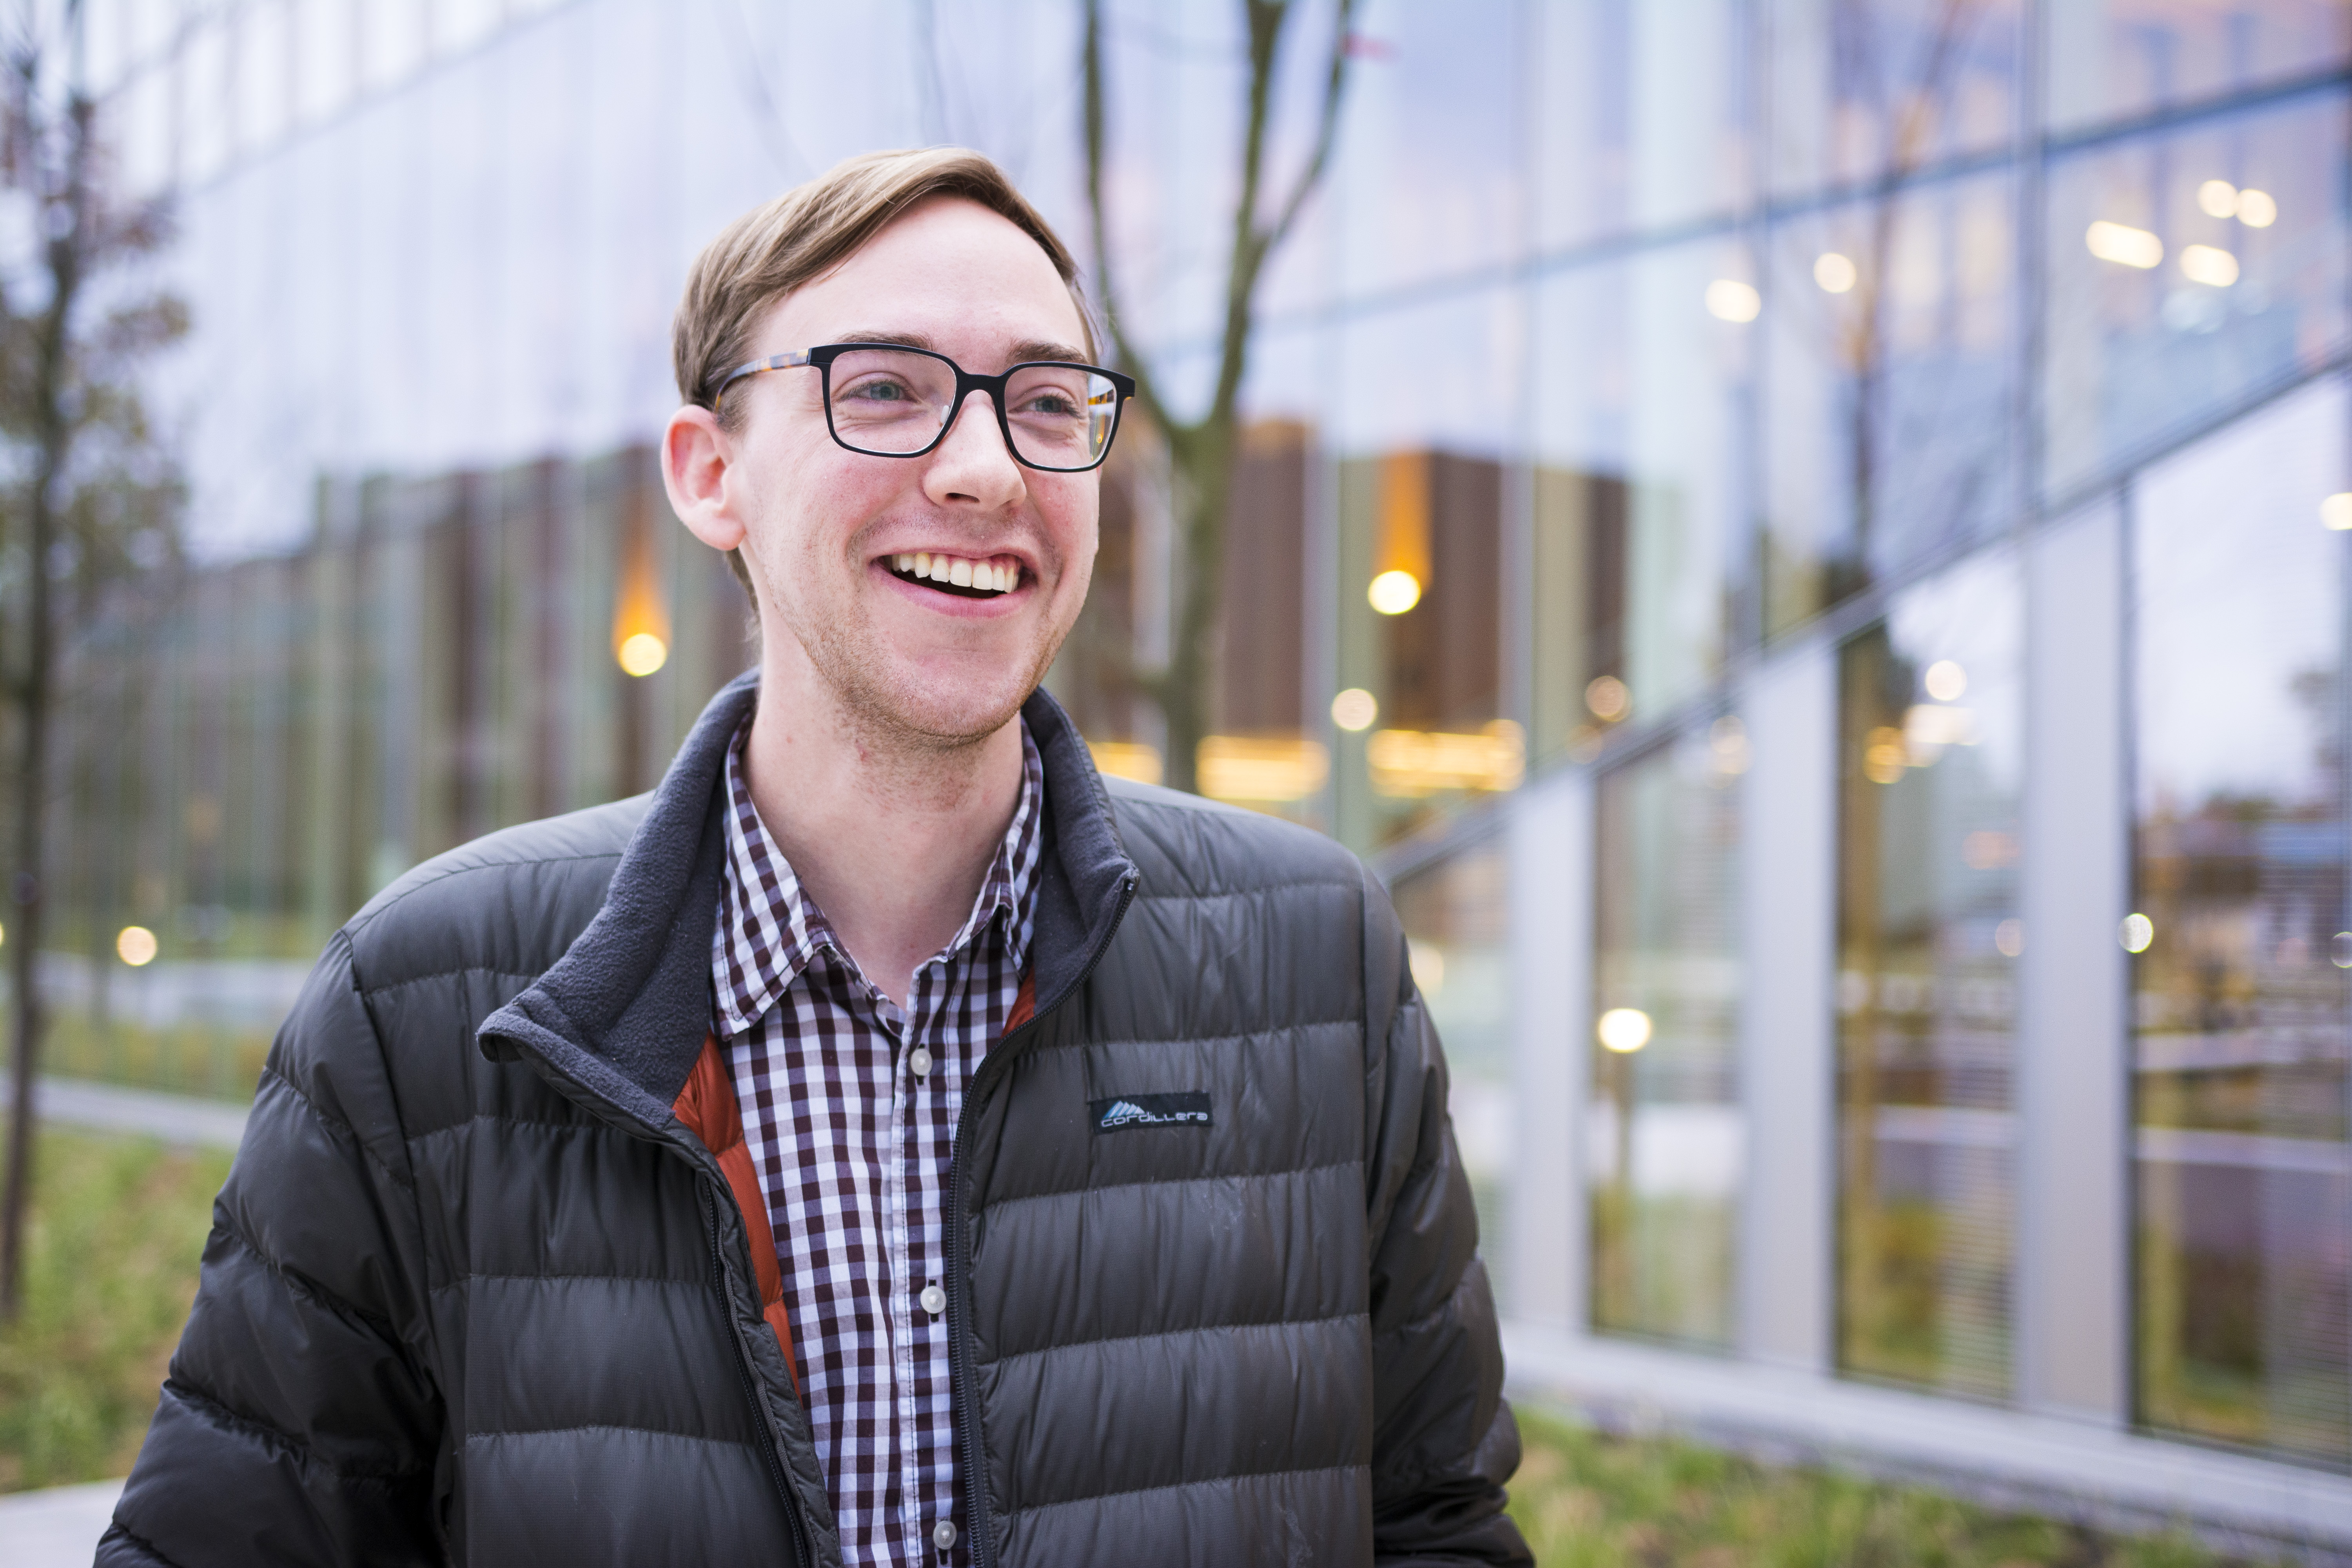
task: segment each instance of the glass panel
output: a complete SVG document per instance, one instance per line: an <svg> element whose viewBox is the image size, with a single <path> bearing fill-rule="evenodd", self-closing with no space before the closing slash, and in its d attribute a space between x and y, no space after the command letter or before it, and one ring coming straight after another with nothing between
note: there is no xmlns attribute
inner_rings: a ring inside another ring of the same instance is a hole
<svg viewBox="0 0 2352 1568"><path fill-rule="evenodd" d="M1529 108L1537 194L1534 199L1538 247L1553 250L1607 235L1660 227L1738 208L1751 193L1749 6L1736 0L1694 0L1669 5L1630 0L1559 0L1535 7L1529 42L1538 75Z"/></svg>
<svg viewBox="0 0 2352 1568"><path fill-rule="evenodd" d="M2053 127L2065 128L2138 115L2336 68L2352 47L2352 5L2344 0L2232 0L2226 5L2190 0L2071 0L2047 7L2047 113Z"/></svg>
<svg viewBox="0 0 2352 1568"><path fill-rule="evenodd" d="M1779 632L1913 561L1997 529L2011 508L2014 295L2013 185L2006 175L1931 184L1886 200L1830 209L1789 222L1775 236L1767 322L1771 333L1764 447L1769 505L1763 555L1766 632Z"/></svg>
<svg viewBox="0 0 2352 1568"><path fill-rule="evenodd" d="M1745 1145L1735 1077L1738 962L1732 916L1739 827L1733 762L1703 728L1603 776L1597 796L1597 950L1589 1183L1592 1256L1591 1317L1597 1329L1727 1348L1733 1337L1735 1223Z"/></svg>
<svg viewBox="0 0 2352 1568"><path fill-rule="evenodd" d="M2016 969L2024 936L2017 913L2018 800L2021 755L2021 603L2016 571L2007 553L1958 567L1895 598L1887 619L1841 649L1839 1014L1841 1199L1839 1363L1844 1371L1991 1398L2008 1393L2012 1210L2011 1080Z"/></svg>
<svg viewBox="0 0 2352 1568"><path fill-rule="evenodd" d="M1358 51L1332 176L1340 240L1331 257L1340 297L1360 297L1433 277L1458 274L1513 258L1525 245L1518 126L1525 7L1516 0L1461 0L1444 6L1377 2L1358 14ZM1328 20L1314 15L1292 25L1319 50ZM1301 101L1310 84L1299 78Z"/></svg>
<svg viewBox="0 0 2352 1568"><path fill-rule="evenodd" d="M1428 824L1456 805L1518 785L1524 767L1524 735L1503 710L1505 456L1519 435L1513 389L1519 374L1516 299L1496 291L1420 310L1360 318L1342 329L1339 397L1349 458L1339 468L1336 687L1361 710L1334 705L1337 826L1343 840L1360 848L1390 841Z"/></svg>
<svg viewBox="0 0 2352 1568"><path fill-rule="evenodd" d="M1444 1045L1451 1074L1449 1108L1454 1132L1478 1205L1481 1248L1501 1296L1503 1211L1511 1163L1513 1115L1507 931L1507 863L1500 842L1488 839L1396 880L1394 904L1409 941L1412 975Z"/></svg>
<svg viewBox="0 0 2352 1568"><path fill-rule="evenodd" d="M1541 282L1536 295L1535 472L1534 708L1543 745L1585 749L1608 727L1630 718L1655 720L1703 686L1721 667L1735 614L1730 567L1747 513L1747 435L1755 316L1760 302L1744 249L1730 241L1707 241L1558 275Z"/></svg>
<svg viewBox="0 0 2352 1568"><path fill-rule="evenodd" d="M2255 395L2317 369L2345 339L2347 99L2334 91L2169 135L2145 137L2055 163L2050 174L2046 382L2042 390L2048 491L2062 500L2154 447L2214 422Z"/></svg>
<svg viewBox="0 0 2352 1568"><path fill-rule="evenodd" d="M1770 23L1773 117L1770 178L1775 194L1795 193L1891 175L1899 177L1948 158L2000 148L2013 138L2022 26L2021 0L1969 4L1943 0L1774 0Z"/></svg>
<svg viewBox="0 0 2352 1568"><path fill-rule="evenodd" d="M2125 935L2146 948L2136 963L2139 1415L2148 1426L2342 1466L2352 1459L2347 1298L2352 1218L2352 1151L2346 1142L2347 1005L2351 1005L2343 737L2346 538L2322 526L2321 499L2345 489L2347 402L2339 382L2316 386L2151 472L2135 492L2137 928Z"/></svg>

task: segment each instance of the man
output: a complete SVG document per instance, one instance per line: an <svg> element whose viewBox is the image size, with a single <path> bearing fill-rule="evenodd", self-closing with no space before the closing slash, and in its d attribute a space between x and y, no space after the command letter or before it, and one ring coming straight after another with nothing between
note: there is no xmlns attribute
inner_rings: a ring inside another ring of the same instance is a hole
<svg viewBox="0 0 2352 1568"><path fill-rule="evenodd" d="M1517 1451L1468 1193L1444 1116L1444 1069L1386 899L1349 855L1303 829L1095 774L1083 742L1039 683L1085 599L1097 538L1097 475L1129 384L1096 368L1069 253L990 162L937 150L857 158L739 221L698 260L676 327L682 407L665 433L664 474L677 517L734 562L758 606L760 665L716 697L653 795L492 836L402 877L335 937L274 1047L157 1418L100 1552L102 1563L1155 1563L1526 1562L1502 1499Z"/></svg>

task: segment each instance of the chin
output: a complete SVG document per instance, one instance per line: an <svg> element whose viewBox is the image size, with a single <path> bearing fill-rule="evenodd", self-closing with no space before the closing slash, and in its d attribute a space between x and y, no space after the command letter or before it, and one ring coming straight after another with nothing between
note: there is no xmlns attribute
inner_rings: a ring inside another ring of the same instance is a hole
<svg viewBox="0 0 2352 1568"><path fill-rule="evenodd" d="M1008 672L982 678L944 679L922 671L898 670L856 695L859 708L901 732L948 746L969 745L996 732L1015 717L1036 683Z"/></svg>

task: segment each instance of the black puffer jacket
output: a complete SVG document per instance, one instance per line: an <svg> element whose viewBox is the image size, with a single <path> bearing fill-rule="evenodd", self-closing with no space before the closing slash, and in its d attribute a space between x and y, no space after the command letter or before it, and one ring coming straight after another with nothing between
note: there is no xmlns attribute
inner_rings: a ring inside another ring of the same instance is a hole
<svg viewBox="0 0 2352 1568"><path fill-rule="evenodd" d="M709 958L722 864L718 773L725 743L755 695L748 677L719 695L654 795L491 836L401 878L333 939L276 1044L205 1253L202 1287L152 1430L99 1554L100 1563L836 1564L840 1559L806 1416L762 1309L744 1215L709 1148L675 1112L710 1026ZM1099 781L1066 715L1042 694L1025 710L1046 767L1048 814L1033 954L1035 1018L990 1050L966 1097L950 1200L950 1305L967 1517L980 1563L1075 1565L1526 1562L1502 1499L1518 1452L1470 1201L1445 1115L1445 1072L1386 899L1349 855L1311 833L1173 794ZM1205 1092L1210 1122L1100 1128L1107 1100Z"/></svg>

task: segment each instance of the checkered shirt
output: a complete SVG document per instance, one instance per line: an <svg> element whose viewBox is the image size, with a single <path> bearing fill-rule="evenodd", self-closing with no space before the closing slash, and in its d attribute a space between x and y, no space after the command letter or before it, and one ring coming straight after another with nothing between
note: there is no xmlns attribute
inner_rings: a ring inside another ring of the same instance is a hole
<svg viewBox="0 0 2352 1568"><path fill-rule="evenodd" d="M1017 805L969 916L952 941L914 973L909 1006L902 1010L862 974L761 823L740 766L749 721L728 752L728 858L713 946L714 1030L728 1054L751 1156L769 1206L802 1385L847 1564L966 1563L966 1514L958 1499L948 1319L919 1305L926 1287L947 1288L943 1215L954 1136L966 1082L1015 1005L1032 931L1044 783L1039 754L1023 721L1024 773ZM952 1549L940 1552L932 1534L942 1519L956 1526Z"/></svg>

